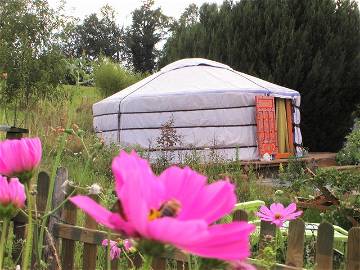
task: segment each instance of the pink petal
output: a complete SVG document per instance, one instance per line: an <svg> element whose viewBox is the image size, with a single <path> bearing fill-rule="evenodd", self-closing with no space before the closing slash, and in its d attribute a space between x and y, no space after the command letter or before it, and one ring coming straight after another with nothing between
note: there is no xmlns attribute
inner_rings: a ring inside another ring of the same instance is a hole
<svg viewBox="0 0 360 270"><path fill-rule="evenodd" d="M232 211L236 202L236 197L234 191L234 186L227 181L219 181L210 185L206 185L206 177L194 171L187 167L183 169L174 166L167 169L158 177L165 187L166 200L175 199L181 203L181 210L178 219L182 220L197 219L205 219L208 224L212 223Z"/></svg>
<svg viewBox="0 0 360 270"><path fill-rule="evenodd" d="M149 238L155 240L166 243L172 244L178 247L190 242L195 238L202 234L207 233L207 226L206 222L202 220L181 221L173 218L165 217L153 221L148 224L148 228Z"/></svg>
<svg viewBox="0 0 360 270"><path fill-rule="evenodd" d="M8 185L9 191L9 197L11 202L14 206L18 208L22 208L24 207L26 198L24 185L20 183L19 179L17 178L11 178Z"/></svg>
<svg viewBox="0 0 360 270"><path fill-rule="evenodd" d="M275 224L278 228L279 226L279 228L283 226L284 220L282 219L274 219L272 222L272 224Z"/></svg>
<svg viewBox="0 0 360 270"><path fill-rule="evenodd" d="M114 225L114 223L110 221L110 216L111 218L114 214L100 205L96 202L90 198L86 196L75 196L71 198L70 197L70 201L80 208L86 213L99 223L111 229L115 230L122 231L126 229L125 221L121 220L120 216L118 216L118 219L119 223Z"/></svg>
<svg viewBox="0 0 360 270"><path fill-rule="evenodd" d="M182 247L185 250L196 255L204 257L213 258L232 261L237 260L242 260L248 257L250 253L249 234L255 230L255 226L244 222L234 222L229 224L220 224L209 227L207 236L203 234L198 236L198 239Z"/></svg>
<svg viewBox="0 0 360 270"><path fill-rule="evenodd" d="M260 207L259 211L265 215L269 216L273 216L274 215L273 212L271 212L269 208L264 205Z"/></svg>
<svg viewBox="0 0 360 270"><path fill-rule="evenodd" d="M274 217L265 215L259 212L255 214L262 220L267 221L271 221L275 219Z"/></svg>
<svg viewBox="0 0 360 270"><path fill-rule="evenodd" d="M303 212L302 211L298 211L294 213L292 213L290 214L285 217L287 220L292 220L296 219L300 216L301 216Z"/></svg>
<svg viewBox="0 0 360 270"><path fill-rule="evenodd" d="M14 174L33 170L34 168L38 166L41 160L41 154L42 150L40 138L24 138L19 140L6 140L0 143L0 173L5 175L10 176Z"/></svg>
<svg viewBox="0 0 360 270"><path fill-rule="evenodd" d="M270 208L271 212L275 213L273 214L278 213L282 214L284 210L284 206L280 203L274 203L270 205Z"/></svg>
<svg viewBox="0 0 360 270"><path fill-rule="evenodd" d="M160 182L155 177L147 161L141 158L134 152L128 155L125 151L121 151L120 155L114 159L112 167L116 180L116 191L122 205L126 218L141 235L147 236L147 229L148 217L151 209L158 209L164 200L163 191L164 190Z"/></svg>
<svg viewBox="0 0 360 270"><path fill-rule="evenodd" d="M284 210L284 215L287 215L296 211L296 204L294 203L292 203L288 205Z"/></svg>

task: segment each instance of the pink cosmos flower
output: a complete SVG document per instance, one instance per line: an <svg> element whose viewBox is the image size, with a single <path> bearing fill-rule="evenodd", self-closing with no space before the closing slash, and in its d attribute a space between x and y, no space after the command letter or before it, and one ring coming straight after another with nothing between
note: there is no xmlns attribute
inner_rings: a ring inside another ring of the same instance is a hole
<svg viewBox="0 0 360 270"><path fill-rule="evenodd" d="M105 238L102 242L102 246L103 246L107 247L109 242L110 242L110 254L111 260L113 260L119 258L121 253L121 249L118 247L118 243L115 241L110 240L106 239Z"/></svg>
<svg viewBox="0 0 360 270"><path fill-rule="evenodd" d="M285 208L281 203L273 203L270 207L270 209L265 206L261 206L260 211L256 213L257 216L261 218L261 220L265 221L270 222L278 227L282 227L283 223L286 221L293 220L299 217L302 213L302 211L296 211L296 204L292 203Z"/></svg>
<svg viewBox="0 0 360 270"><path fill-rule="evenodd" d="M17 140L6 140L0 143L0 174L8 176L12 176L23 173L30 172L38 166L41 160L42 150L41 142L39 138L24 138Z"/></svg>
<svg viewBox="0 0 360 270"><path fill-rule="evenodd" d="M101 206L91 199L85 196L75 196L70 200L100 223L112 229L134 238L143 238L172 245L180 249L193 254L205 257L231 261L242 260L250 255L249 246L249 235L256 227L245 222L235 222L228 224L212 224L223 216L230 213L235 206L236 198L233 185L227 181L220 181L208 185L206 177L197 173L189 168L182 169L175 166L168 168L159 176L155 176L146 160L142 159L133 151L130 155L123 151L113 161L112 168L116 181L116 192L119 199L120 208L119 212L111 212Z"/></svg>
<svg viewBox="0 0 360 270"><path fill-rule="evenodd" d="M16 213L17 209L24 207L26 198L24 186L21 184L17 178L12 178L8 182L7 178L0 175L0 217L2 218L6 217L10 218Z"/></svg>
<svg viewBox="0 0 360 270"><path fill-rule="evenodd" d="M124 247L126 251L130 251L133 247L133 245L130 239L125 239L123 242Z"/></svg>

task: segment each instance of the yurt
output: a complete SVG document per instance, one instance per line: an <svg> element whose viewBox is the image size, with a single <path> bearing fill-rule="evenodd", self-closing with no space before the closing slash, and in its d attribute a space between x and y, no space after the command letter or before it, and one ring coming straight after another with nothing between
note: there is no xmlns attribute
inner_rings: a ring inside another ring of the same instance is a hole
<svg viewBox="0 0 360 270"><path fill-rule="evenodd" d="M177 61L166 66L158 72L103 100L93 105L94 128L96 133L108 144L114 143L123 147L134 146L147 150L151 159L157 158L163 151L171 151L178 161L183 158L194 153L205 158L211 155L216 155L228 160L256 160L264 158L283 158L301 153L302 138L300 128L300 96L298 92L237 71L224 64L200 58L192 58ZM164 140L168 140L168 144L162 144ZM177 137L174 140L168 136Z"/></svg>

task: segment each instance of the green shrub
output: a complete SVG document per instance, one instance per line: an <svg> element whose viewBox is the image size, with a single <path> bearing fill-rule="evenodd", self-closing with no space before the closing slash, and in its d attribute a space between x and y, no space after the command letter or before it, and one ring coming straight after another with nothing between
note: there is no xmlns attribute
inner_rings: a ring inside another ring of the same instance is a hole
<svg viewBox="0 0 360 270"><path fill-rule="evenodd" d="M344 165L356 165L360 163L360 121L358 121L355 125L354 129L353 130L346 138L346 142L344 146L338 153L336 157L337 160L339 164Z"/></svg>
<svg viewBox="0 0 360 270"><path fill-rule="evenodd" d="M96 87L100 89L100 90L104 96L108 96L113 94L131 85L145 77L142 74L134 73L107 59L104 59L100 64L95 70L94 74L95 82Z"/></svg>

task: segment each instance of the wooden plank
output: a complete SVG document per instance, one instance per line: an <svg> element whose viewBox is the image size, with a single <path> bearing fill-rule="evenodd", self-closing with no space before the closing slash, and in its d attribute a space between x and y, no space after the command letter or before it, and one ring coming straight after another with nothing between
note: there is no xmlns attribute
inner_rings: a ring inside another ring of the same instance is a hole
<svg viewBox="0 0 360 270"><path fill-rule="evenodd" d="M286 258L286 265L288 266L299 267L303 267L304 250L305 228L305 222L300 219L296 219L298 220L291 221L289 225L288 236L288 242Z"/></svg>
<svg viewBox="0 0 360 270"><path fill-rule="evenodd" d="M152 264L152 268L158 270L166 270L166 259L160 258L154 258Z"/></svg>
<svg viewBox="0 0 360 270"><path fill-rule="evenodd" d="M36 185L37 190L36 201L36 212L39 216L39 214L44 212L46 207L46 204L48 193L50 181L49 175L45 172L41 172L38 174L37 187ZM35 247L39 245L38 240L38 236L40 231L39 227L36 223L34 224L33 245ZM37 263L39 262L40 258L37 258L36 253L34 254L33 252L32 259L32 267L35 269L40 268ZM45 243L41 243L42 246Z"/></svg>
<svg viewBox="0 0 360 270"><path fill-rule="evenodd" d="M248 215L246 211L239 209L241 210L237 210L233 212L233 221L248 221Z"/></svg>
<svg viewBox="0 0 360 270"><path fill-rule="evenodd" d="M60 269L61 265L60 262L60 258L58 253L60 249L59 238L55 237L53 232L54 228L54 224L58 222L58 221L62 215L62 209L60 208L54 213L49 217L48 226L48 230L51 234L46 237L47 244L44 253L44 257L48 265L48 270L55 270ZM53 193L52 204L52 209L54 209L58 206L63 202L65 198L65 194L62 189L62 185L68 178L68 169L61 167L58 168L55 180L55 184Z"/></svg>
<svg viewBox="0 0 360 270"><path fill-rule="evenodd" d="M54 226L54 236L60 238L69 240L78 241L85 243L92 244L101 245L102 241L107 238L107 233L108 232L91 229L87 229L82 227L66 224L59 223L55 223ZM121 237L121 235L117 234L113 234L112 233L111 238L115 240Z"/></svg>
<svg viewBox="0 0 360 270"><path fill-rule="evenodd" d="M275 238L276 232L276 227L275 225L268 222L262 221L261 220L260 231L259 247L260 253L267 245L266 238L270 236L271 237Z"/></svg>
<svg viewBox="0 0 360 270"><path fill-rule="evenodd" d="M303 268L301 267L296 267L280 264L276 264L272 266L271 269L272 270L303 270Z"/></svg>
<svg viewBox="0 0 360 270"><path fill-rule="evenodd" d="M354 227L349 231L348 236L348 243L347 252L346 269L349 270L359 270L360 268L360 227Z"/></svg>
<svg viewBox="0 0 360 270"><path fill-rule="evenodd" d="M95 244L84 243L83 260L83 269L94 270L95 270L96 266L97 252L97 245ZM93 218L88 215L86 215L85 226L85 228L92 229L97 229L97 223ZM96 201L99 201L99 197L96 195L90 195L91 198Z"/></svg>
<svg viewBox="0 0 360 270"><path fill-rule="evenodd" d="M75 245L75 241L73 240L67 239L63 239L62 242L62 250L61 254L62 262L62 268L68 270L73 270L74 268L74 263ZM65 205L63 211L62 219L66 224L70 224L74 225L76 224L77 214L77 210L74 204L72 204L69 200Z"/></svg>
<svg viewBox="0 0 360 270"><path fill-rule="evenodd" d="M330 223L324 222L319 225L318 229L318 233L316 247L315 269L318 270L326 270L333 269L333 249L334 233L334 229L333 227Z"/></svg>

